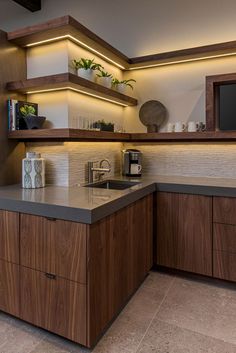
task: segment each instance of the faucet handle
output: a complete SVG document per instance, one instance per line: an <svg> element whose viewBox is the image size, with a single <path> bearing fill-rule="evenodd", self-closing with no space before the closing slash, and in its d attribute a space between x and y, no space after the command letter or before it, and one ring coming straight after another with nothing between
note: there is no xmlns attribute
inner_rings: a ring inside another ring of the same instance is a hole
<svg viewBox="0 0 236 353"><path fill-rule="evenodd" d="M100 162L100 167L101 169L104 162L108 164L109 173L111 170L111 164L109 160L107 159L102 159Z"/></svg>

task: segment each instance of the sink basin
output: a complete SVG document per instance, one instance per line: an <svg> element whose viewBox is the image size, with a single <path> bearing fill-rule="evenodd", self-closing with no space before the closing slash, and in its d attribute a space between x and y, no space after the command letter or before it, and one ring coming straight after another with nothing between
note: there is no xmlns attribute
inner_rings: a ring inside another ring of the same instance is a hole
<svg viewBox="0 0 236 353"><path fill-rule="evenodd" d="M103 181L87 185L84 187L97 188L105 189L118 190L123 190L129 188L138 184L141 184L138 182L127 181L115 180L105 180L107 181Z"/></svg>

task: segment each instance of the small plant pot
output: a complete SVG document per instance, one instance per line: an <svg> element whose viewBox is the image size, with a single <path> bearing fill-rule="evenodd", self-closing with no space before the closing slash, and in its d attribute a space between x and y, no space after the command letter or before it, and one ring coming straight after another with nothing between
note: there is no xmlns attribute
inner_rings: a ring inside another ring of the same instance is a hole
<svg viewBox="0 0 236 353"><path fill-rule="evenodd" d="M95 75L95 70L89 69L86 70L82 68L81 68L77 70L77 74L78 76L91 81L95 81L96 76Z"/></svg>
<svg viewBox="0 0 236 353"><path fill-rule="evenodd" d="M107 131L114 132L114 124L102 124L101 122L100 126L100 130L103 131Z"/></svg>
<svg viewBox="0 0 236 353"><path fill-rule="evenodd" d="M46 119L46 117L33 115L34 114L30 114L25 117L24 118L26 125L28 129L41 129Z"/></svg>
<svg viewBox="0 0 236 353"><path fill-rule="evenodd" d="M102 85L108 88L111 88L112 84L112 78L110 77L98 77L97 80L98 84Z"/></svg>

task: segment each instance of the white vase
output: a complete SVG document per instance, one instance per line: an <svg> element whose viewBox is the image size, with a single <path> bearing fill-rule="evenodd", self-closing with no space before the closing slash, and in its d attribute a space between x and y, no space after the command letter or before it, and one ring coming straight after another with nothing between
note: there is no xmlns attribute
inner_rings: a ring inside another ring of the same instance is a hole
<svg viewBox="0 0 236 353"><path fill-rule="evenodd" d="M22 160L22 187L28 189L32 189L41 188L45 186L45 161L41 156L39 153L31 152L26 153L26 158Z"/></svg>
<svg viewBox="0 0 236 353"><path fill-rule="evenodd" d="M95 71L96 70L89 69L85 70L87 69L79 68L81 69L77 69L77 75L83 78L91 81L95 81L95 76L96 78Z"/></svg>
<svg viewBox="0 0 236 353"><path fill-rule="evenodd" d="M115 89L119 92L123 94L126 94L127 89L127 85L122 83L115 85Z"/></svg>
<svg viewBox="0 0 236 353"><path fill-rule="evenodd" d="M108 88L111 88L112 84L112 78L110 77L98 77L97 82L97 83L102 85Z"/></svg>

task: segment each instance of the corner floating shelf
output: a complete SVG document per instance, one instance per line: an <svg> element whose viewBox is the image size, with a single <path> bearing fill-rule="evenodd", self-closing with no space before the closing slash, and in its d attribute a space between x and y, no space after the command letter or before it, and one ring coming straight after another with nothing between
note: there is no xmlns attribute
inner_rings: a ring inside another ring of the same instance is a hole
<svg viewBox="0 0 236 353"><path fill-rule="evenodd" d="M40 42L60 40L65 39L69 39L97 54L97 55L123 69L127 68L129 65L129 58L84 26L72 17L70 16L63 16L43 23L26 27L12 32L8 32L7 37L9 41L19 46L24 47L40 44Z"/></svg>
<svg viewBox="0 0 236 353"><path fill-rule="evenodd" d="M71 89L80 93L85 94L108 101L119 105L128 106L134 106L138 104L138 101L134 98L121 93L109 88L103 86L94 82L90 81L78 76L71 73L64 73L47 76L34 78L18 81L9 82L6 86L7 90L21 93L25 94L55 90Z"/></svg>
<svg viewBox="0 0 236 353"><path fill-rule="evenodd" d="M119 133L96 131L83 130L68 128L52 129L30 130L21 130L13 131L8 133L8 138L12 140L27 141L45 141L49 140L60 141L109 141L144 142L162 143L163 142L175 143L180 142L217 142L236 141L236 132L200 132L190 133L186 132L180 133Z"/></svg>
<svg viewBox="0 0 236 353"><path fill-rule="evenodd" d="M72 140L78 141L80 140L83 141L130 141L130 134L126 133L119 133L98 131L82 130L78 129L66 128L62 128L58 129L52 129L24 130L20 130L12 131L8 133L8 138L13 140L34 141L38 140L41 141L53 140L74 141Z"/></svg>

